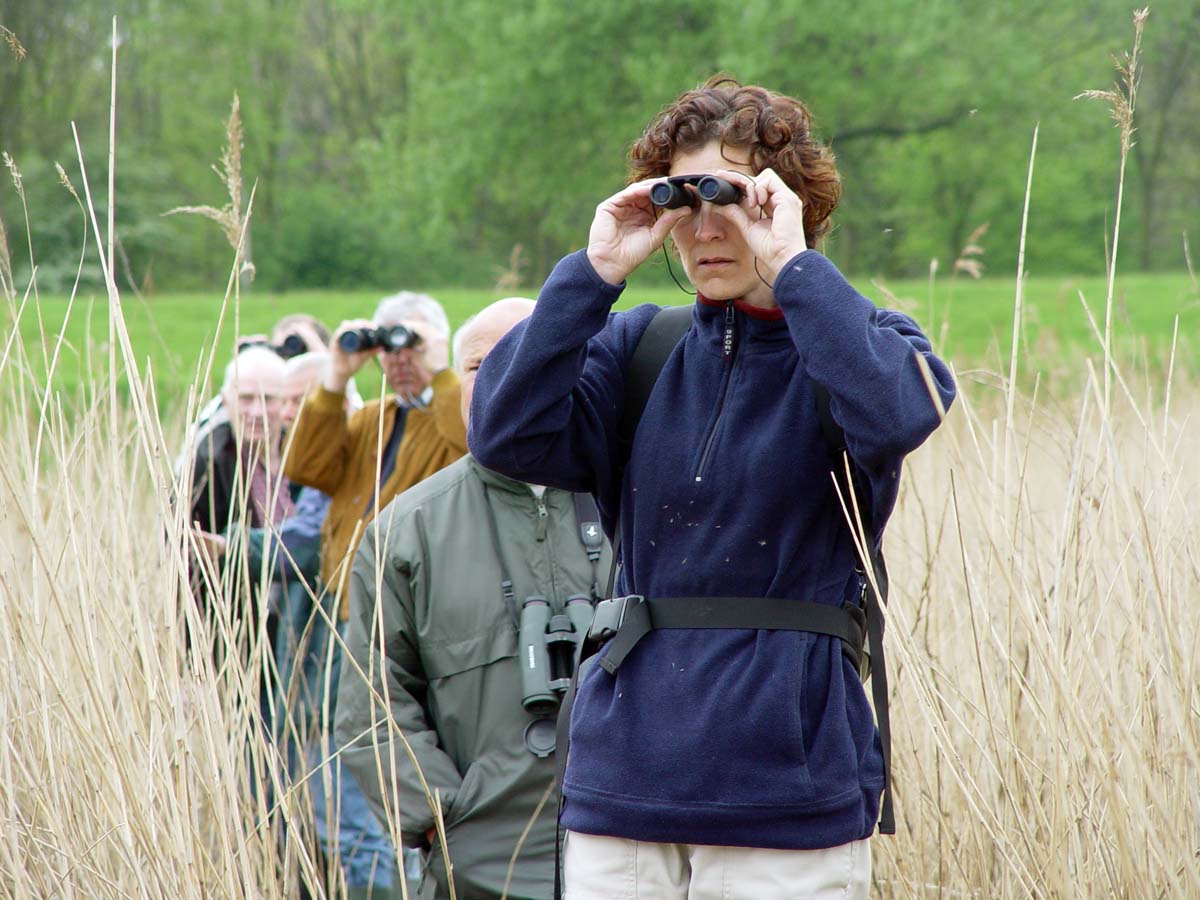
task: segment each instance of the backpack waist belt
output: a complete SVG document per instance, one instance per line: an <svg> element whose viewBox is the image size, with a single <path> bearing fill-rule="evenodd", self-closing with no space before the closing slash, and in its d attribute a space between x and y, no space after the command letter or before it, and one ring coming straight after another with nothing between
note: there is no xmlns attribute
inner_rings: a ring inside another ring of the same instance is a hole
<svg viewBox="0 0 1200 900"><path fill-rule="evenodd" d="M612 676L643 636L656 629L750 629L803 631L836 637L842 641L843 649L857 670L866 633L865 615L861 609L854 605L837 606L785 599L756 597L750 598L725 597L715 598L645 598L639 594L604 600L597 604L587 641L594 646L610 641L596 662Z"/></svg>

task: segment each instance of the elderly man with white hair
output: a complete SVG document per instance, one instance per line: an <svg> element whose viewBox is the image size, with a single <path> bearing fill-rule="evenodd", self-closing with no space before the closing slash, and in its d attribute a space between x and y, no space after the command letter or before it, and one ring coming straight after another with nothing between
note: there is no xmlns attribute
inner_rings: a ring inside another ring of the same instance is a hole
<svg viewBox="0 0 1200 900"><path fill-rule="evenodd" d="M343 632L348 610L343 591L346 568L362 533L392 498L463 456L466 451L465 427L460 414L459 379L449 367L450 324L442 307L433 297L404 291L380 301L372 320L345 320L333 334L329 363L320 384L308 394L291 429L285 471L294 482L318 489L332 498L321 532L320 589L334 596L335 618ZM368 891L377 898L392 887L396 866L392 845L370 812L354 780L337 776L336 760L332 796L319 788L312 792L316 824L326 855L338 858L351 894ZM346 416L346 390L353 376L373 359L379 363L386 383L383 397ZM334 687L341 669L341 643L335 642L324 678ZM326 760L325 748L309 751L315 765Z"/></svg>
<svg viewBox="0 0 1200 900"><path fill-rule="evenodd" d="M286 377L286 363L268 348L255 346L238 353L226 368L221 395L229 419L199 436L192 461L192 488L189 520L205 531L219 534L238 522L258 527L280 522L291 513L291 501L280 468L280 438L283 426L281 403Z"/></svg>
<svg viewBox="0 0 1200 900"><path fill-rule="evenodd" d="M374 812L407 847L420 847L427 856L417 894L420 899L549 898L552 892L557 795L554 791L554 714L573 659L573 637L582 637L611 559L592 498L519 482L486 469L468 455L398 497L365 532L349 577L350 622L346 638L347 653L357 664L342 671L335 727L342 760L360 783ZM493 304L462 326L455 338L455 364L462 387L462 417L467 419L476 370L492 345L535 307L531 300L511 298ZM440 797L456 892L451 895L443 844L424 788ZM543 681L526 677L526 659L536 659ZM399 727L419 766L415 766L394 731ZM373 673L374 683L367 685L360 673Z"/></svg>

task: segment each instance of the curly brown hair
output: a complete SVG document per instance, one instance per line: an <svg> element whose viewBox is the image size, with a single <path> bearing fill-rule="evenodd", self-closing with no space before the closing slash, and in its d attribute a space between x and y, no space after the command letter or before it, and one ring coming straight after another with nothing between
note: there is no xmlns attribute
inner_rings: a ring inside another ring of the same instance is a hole
<svg viewBox="0 0 1200 900"><path fill-rule="evenodd" d="M629 182L666 176L676 153L696 150L715 140L728 147L743 148L751 152L751 164L757 173L771 167L802 200L805 237L810 248L828 232L832 215L839 201L841 186L833 155L829 148L812 137L810 113L802 101L752 85L744 85L725 75L714 75L699 88L684 93L657 115L630 149Z"/></svg>

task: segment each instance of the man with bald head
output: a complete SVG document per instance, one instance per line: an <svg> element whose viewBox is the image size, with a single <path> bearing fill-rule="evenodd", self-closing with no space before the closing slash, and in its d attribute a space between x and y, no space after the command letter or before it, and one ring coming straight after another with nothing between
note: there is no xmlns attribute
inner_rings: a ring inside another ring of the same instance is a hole
<svg viewBox="0 0 1200 900"><path fill-rule="evenodd" d="M220 533L237 524L263 526L280 522L291 513L291 502L279 463L280 437L283 429L282 404L287 370L284 360L267 347L251 346L238 353L226 368L220 396L228 418L198 437L193 458L193 477L189 520L205 532Z"/></svg>
<svg viewBox="0 0 1200 900"><path fill-rule="evenodd" d="M271 530L279 526L295 512L289 485L280 465L280 444L284 425L282 400L286 387L286 362L273 351L260 345L242 349L226 367L221 393L224 417L195 439L189 519L195 529L197 561L205 561L191 571L194 594L203 611L227 617L236 628L233 645L227 645L224 628L214 628L212 650L215 663L243 653L258 640L273 641L277 587L272 585L264 597L258 594L260 562L255 567L243 553L231 557L227 552L227 535L234 532ZM269 723L269 708L266 699L271 688L264 670L260 696L263 721Z"/></svg>
<svg viewBox="0 0 1200 900"><path fill-rule="evenodd" d="M449 897L443 845L420 777L439 798L458 898L549 898L552 894L557 797L554 791L554 715L563 684L546 682L542 690L522 673L522 663L531 657L561 677L572 663L573 635L581 635L600 590L599 579L611 561L591 498L515 481L485 469L468 456L398 496L365 531L347 582L351 610L345 649L353 664L342 667L335 734L342 758L362 787L373 810L398 843L421 848L428 856L417 895L422 899ZM494 303L461 327L453 342L465 421L478 368L491 346L534 309L531 300L511 298ZM389 723L399 727L419 764L419 773Z"/></svg>

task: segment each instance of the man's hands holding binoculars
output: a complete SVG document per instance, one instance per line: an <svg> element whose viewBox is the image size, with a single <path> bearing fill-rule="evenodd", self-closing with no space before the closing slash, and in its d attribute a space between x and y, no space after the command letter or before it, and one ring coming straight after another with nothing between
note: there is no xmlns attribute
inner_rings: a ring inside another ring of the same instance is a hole
<svg viewBox="0 0 1200 900"><path fill-rule="evenodd" d="M387 326L378 326L366 319L344 320L334 334L330 347L330 361L323 380L324 388L336 393L342 392L351 378L371 359L386 353L411 353L413 365L425 371L426 378L420 379L427 384L436 373L449 366L449 348L447 339L439 337L425 322L413 321Z"/></svg>
<svg viewBox="0 0 1200 900"><path fill-rule="evenodd" d="M649 179L631 185L599 204L589 234L588 257L597 274L610 284L619 284L661 245L675 227L692 227L689 217L720 216L744 241L757 261L760 276L770 284L789 259L807 248L804 234L802 201L772 169L766 169L754 176L731 170L719 170L712 174Z"/></svg>

